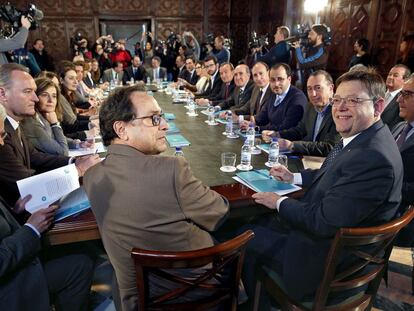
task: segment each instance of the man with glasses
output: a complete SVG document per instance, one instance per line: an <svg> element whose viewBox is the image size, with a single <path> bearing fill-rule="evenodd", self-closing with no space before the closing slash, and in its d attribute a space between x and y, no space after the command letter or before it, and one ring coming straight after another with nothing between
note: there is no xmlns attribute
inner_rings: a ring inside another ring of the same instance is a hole
<svg viewBox="0 0 414 311"><path fill-rule="evenodd" d="M399 213L403 213L410 204L414 204L414 74L412 74L404 84L398 96L399 110L399 115L404 121L396 125L392 132L392 133L396 140L397 145L400 151L404 168L404 176L402 190L402 200ZM414 243L414 221L401 230L396 240L395 245L405 247L413 247Z"/></svg>
<svg viewBox="0 0 414 311"><path fill-rule="evenodd" d="M287 291L291 297L302 301L313 297L317 288L320 284L331 242L339 228L376 226L388 222L394 217L400 201L403 172L402 162L398 149L390 132L380 119L380 115L384 107L384 97L385 86L381 76L372 69L364 71L354 71L345 73L336 82L337 89L332 102L332 114L337 130L343 139L332 150L319 170L307 170L294 174L282 166L274 166L269 173L276 178L285 182L303 185L307 190L302 199L298 200L271 193L257 193L252 196L258 204L262 204L275 211L274 218L269 221L269 216L257 225L252 225L256 237L248 244L245 260L245 284L250 293L254 292L254 269L257 264L268 264L279 274ZM350 254L344 254L339 263L339 267L356 259ZM372 249L362 249L369 253Z"/></svg>
<svg viewBox="0 0 414 311"><path fill-rule="evenodd" d="M329 73L323 70L312 72L307 82L307 91L309 100L311 104L307 106L304 116L297 126L289 129L277 132L264 130L262 133L263 140L269 141L273 137L279 137L278 141L280 150L288 151L303 155L323 156L326 157L333 147L339 140L339 135L336 131L332 116L330 102L333 95L334 85L333 80Z"/></svg>
<svg viewBox="0 0 414 311"><path fill-rule="evenodd" d="M210 76L209 85L205 92L197 96L199 98L195 101L198 103L201 101L199 99L215 100L219 98L221 90L222 84L223 83L220 76L219 71L219 65L216 58L213 56L209 56L205 58L204 62L207 72Z"/></svg>
<svg viewBox="0 0 414 311"><path fill-rule="evenodd" d="M155 99L147 94L138 85L115 90L103 105L100 112L100 125L102 138L109 151L106 158L85 175L84 182L106 251L114 268L123 310L136 310L138 295L133 262L129 254L133 247L163 251L178 251L193 250L213 246L214 242L208 231L214 231L225 218L228 211L228 201L204 185L194 177L186 160L182 157L159 156L167 149L166 140L166 133L168 126ZM169 285L152 280L152 295L162 294ZM212 295L209 291L200 291L200 295Z"/></svg>

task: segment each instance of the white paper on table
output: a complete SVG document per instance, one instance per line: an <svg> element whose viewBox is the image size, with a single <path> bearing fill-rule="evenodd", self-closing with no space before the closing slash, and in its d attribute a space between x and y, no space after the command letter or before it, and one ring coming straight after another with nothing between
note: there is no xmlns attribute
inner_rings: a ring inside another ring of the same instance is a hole
<svg viewBox="0 0 414 311"><path fill-rule="evenodd" d="M296 185L292 184L293 188L293 189L284 190L276 191L275 193L281 196L294 192L301 190L301 187L300 187ZM233 176L232 178L238 182L255 191L258 192L257 189L256 189L243 180L237 176Z"/></svg>
<svg viewBox="0 0 414 311"><path fill-rule="evenodd" d="M304 169L320 169L321 166L325 159L325 157L309 156L303 156L302 162L304 167Z"/></svg>
<svg viewBox="0 0 414 311"><path fill-rule="evenodd" d="M31 193L32 197L26 205L26 210L31 213L32 213L42 208L45 208L55 201L59 200L62 196L66 195L79 187L79 176L75 164L71 164L66 166L37 175L33 176L17 181L17 185L22 198Z"/></svg>
<svg viewBox="0 0 414 311"><path fill-rule="evenodd" d="M106 148L103 144L103 142L96 142L94 148L82 149L70 149L68 155L70 157L72 157L83 156L98 153L102 153L106 152Z"/></svg>

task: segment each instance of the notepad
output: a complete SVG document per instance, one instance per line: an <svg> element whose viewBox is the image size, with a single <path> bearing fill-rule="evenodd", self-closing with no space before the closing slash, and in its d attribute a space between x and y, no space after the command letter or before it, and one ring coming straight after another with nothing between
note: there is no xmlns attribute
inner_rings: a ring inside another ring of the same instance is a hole
<svg viewBox="0 0 414 311"><path fill-rule="evenodd" d="M300 190L302 188L293 184L278 181L270 177L269 171L265 169L256 170L245 172L241 172L237 173L235 177L232 177L236 180L257 192L273 192L279 195L283 195Z"/></svg>
<svg viewBox="0 0 414 311"><path fill-rule="evenodd" d="M175 120L176 118L175 114L171 113L164 113L164 118L167 120Z"/></svg>
<svg viewBox="0 0 414 311"><path fill-rule="evenodd" d="M169 129L168 127L167 134L171 134L178 133L181 131L179 129L174 122L167 122Z"/></svg>
<svg viewBox="0 0 414 311"><path fill-rule="evenodd" d="M102 153L106 152L106 148L103 144L102 142L96 142L94 147L93 148L83 149L70 149L68 153L69 158L70 157L73 157L89 155L97 153Z"/></svg>
<svg viewBox="0 0 414 311"><path fill-rule="evenodd" d="M190 143L185 137L180 134L172 134L166 136L166 139L169 145L174 148L175 147L189 146L190 144Z"/></svg>

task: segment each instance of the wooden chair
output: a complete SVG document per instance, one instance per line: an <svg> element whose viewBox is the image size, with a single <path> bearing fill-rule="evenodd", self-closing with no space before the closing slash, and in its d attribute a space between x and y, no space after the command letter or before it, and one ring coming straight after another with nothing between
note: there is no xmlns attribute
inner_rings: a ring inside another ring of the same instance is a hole
<svg viewBox="0 0 414 311"><path fill-rule="evenodd" d="M414 206L410 206L403 216L388 223L376 227L358 228L341 228L337 233L332 243L326 262L324 274L313 301L308 303L293 300L285 291L280 277L269 268L263 266L258 269L254 310L258 309L261 285L274 298L283 310L370 310L384 273L387 268L389 257L392 250L394 239L398 232L414 218ZM336 294L348 290L357 289L362 286L366 286L365 290L339 303L332 304L328 303L328 295L332 293ZM336 271L340 255L344 251L358 259L343 271ZM363 271L369 264L373 267L367 271ZM369 247L369 253L363 250Z"/></svg>
<svg viewBox="0 0 414 311"><path fill-rule="evenodd" d="M173 252L150 251L134 248L130 254L135 263L136 277L139 299L139 310L206 310L219 305L225 305L224 310L236 310L239 290L239 284L246 245L249 240L254 237L254 233L250 229L242 234L233 239L212 247L193 251ZM175 289L158 297L149 297L149 284L148 279L149 273L173 283L177 285ZM179 303L174 302L175 299L184 296L192 291L201 289L207 291L211 291L211 296L191 302ZM176 273L180 269L197 268L204 267L202 274L194 278L185 278L161 269L173 269ZM229 273L227 284L214 284L210 281L216 276L224 270Z"/></svg>

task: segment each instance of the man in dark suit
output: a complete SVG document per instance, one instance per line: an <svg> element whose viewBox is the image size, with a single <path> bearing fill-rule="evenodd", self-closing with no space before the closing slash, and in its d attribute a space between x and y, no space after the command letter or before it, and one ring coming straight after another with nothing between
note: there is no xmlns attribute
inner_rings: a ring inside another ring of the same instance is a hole
<svg viewBox="0 0 414 311"><path fill-rule="evenodd" d="M9 208L6 202L0 196L0 306L12 311L31 310L49 310L49 293L53 297L56 310L86 310L88 294L89 294L93 270L93 262L89 257L82 255L57 256L41 262L38 257L41 246L41 234L49 228L53 221L56 205L34 212L27 220L23 226L19 225L9 210L13 210L14 214L20 214L24 211L25 205L31 197L27 196L22 200L18 200L13 209ZM4 145L3 139L7 134L4 128L4 120L7 114L0 103L0 145Z"/></svg>
<svg viewBox="0 0 414 311"><path fill-rule="evenodd" d="M285 40L287 38L290 36L290 29L286 26L277 27L276 33L274 35L274 42L275 44L266 54L262 55L262 47L260 47L260 53L257 54L257 60L264 62L270 67L277 63L283 63L290 64L291 56L290 47Z"/></svg>
<svg viewBox="0 0 414 311"><path fill-rule="evenodd" d="M147 72L148 74L148 78L152 80L151 81L157 80L161 81L165 79L167 79L167 72L166 68L162 67L160 67L161 62L161 58L157 56L153 56L151 60L151 68L149 68Z"/></svg>
<svg viewBox="0 0 414 311"><path fill-rule="evenodd" d="M278 216L267 220L258 225L252 225L256 237L248 244L245 260L244 282L249 292L254 291L254 269L257 264L268 264L279 274L288 293L295 299L304 299L312 297L321 281L325 263L332 240L339 228L374 226L388 222L394 217L399 204L402 184L403 168L399 151L390 132L380 119L380 115L384 107L384 83L380 75L372 70L346 72L337 81L337 90L332 102L332 113L336 128L344 140L337 144L325 161L320 170L307 170L294 174L282 166L276 166L271 169L271 175L285 182L302 184L307 190L303 198L298 200L280 196L274 193L257 193L252 196L256 202L278 211ZM344 254L339 263L340 267L349 262L349 254ZM362 249L368 253L373 250Z"/></svg>
<svg viewBox="0 0 414 311"><path fill-rule="evenodd" d="M102 77L102 81L105 82L111 83L113 81L116 83L121 83L123 80L123 66L122 62L114 61L111 68L104 71Z"/></svg>
<svg viewBox="0 0 414 311"><path fill-rule="evenodd" d="M175 64L172 74L173 74L173 81L177 81L179 77L180 78L184 78L184 77L186 74L185 62L185 58L183 56L179 55L176 57Z"/></svg>
<svg viewBox="0 0 414 311"><path fill-rule="evenodd" d="M236 111L248 103L251 97L252 91L254 86L254 82L250 80L250 70L248 66L244 64L240 64L235 68L234 73L234 80L235 88L233 94L227 99L220 102L216 107L218 107L222 110L227 110L229 109L237 114ZM225 112L223 111L220 115L220 117L224 117Z"/></svg>
<svg viewBox="0 0 414 311"><path fill-rule="evenodd" d="M272 130L279 131L293 127L297 125L303 116L307 101L306 97L302 91L291 85L291 70L289 65L282 63L280 63L273 66L270 71L270 86L273 93L272 97L263 108L260 113L256 115L255 121L255 125L259 126L261 130ZM247 128L249 123L248 121L244 121L241 128Z"/></svg>
<svg viewBox="0 0 414 311"><path fill-rule="evenodd" d="M271 89L269 86L269 68L266 63L262 62L257 62L252 68L252 73L254 84L255 84L252 91L252 94L249 101L245 103L245 105L235 110L236 115L243 115L250 119L254 122L255 116L260 113L263 108L271 97L272 93Z"/></svg>
<svg viewBox="0 0 414 311"><path fill-rule="evenodd" d="M399 213L402 214L410 204L414 204L414 74L408 80L403 86L400 92L397 100L400 107L400 116L404 121L396 125L392 132L392 133L396 140L402 158L404 169L404 175L402 191L402 201L399 209ZM414 243L414 221L413 221L402 229L396 239L395 245L405 247L413 247Z"/></svg>
<svg viewBox="0 0 414 311"><path fill-rule="evenodd" d="M63 156L51 155L37 151L25 137L19 126L19 122L28 117L33 117L35 114L34 106L38 99L35 93L36 87L35 80L31 77L26 68L18 64L11 63L0 66L0 102L5 108L7 115L5 123L5 128L7 135L4 141L4 145L0 146L0 194L12 207L19 197L16 181L33 175L37 172L42 172L57 168L68 164L73 159ZM98 162L100 158L96 155L76 159L75 163L81 176L92 165Z"/></svg>
<svg viewBox="0 0 414 311"><path fill-rule="evenodd" d="M201 94L196 96L197 98L196 102L198 103L201 99L213 100L217 100L217 99L220 95L221 90L222 82L219 72L219 65L216 58L213 56L209 56L204 59L205 68L207 69L207 73L211 76L210 77L209 85L205 92Z"/></svg>
<svg viewBox="0 0 414 311"><path fill-rule="evenodd" d="M269 141L271 136L279 137L278 141L280 150L285 150L303 155L321 156L326 157L336 143L339 141L340 137L336 130L332 117L330 101L333 95L334 86L332 78L329 73L323 70L319 70L310 74L307 84L307 91L309 100L311 104L307 106L303 117L299 124L295 127L277 132L273 131L263 131L262 136L265 141Z"/></svg>
<svg viewBox="0 0 414 311"><path fill-rule="evenodd" d="M138 294L134 266L130 253L133 247L163 251L178 251L193 250L213 246L214 242L209 233L220 225L228 211L227 201L218 194L206 187L193 175L186 160L182 157L158 156L167 149L165 136L168 126L161 113L161 109L155 99L144 92L136 86L118 89L109 97L101 108L100 115L101 134L105 145L109 145L107 158L86 173L84 183L102 238L104 245L114 269L119 288L123 310L137 310ZM163 293L171 286L159 280L152 279L150 294L156 296ZM186 292L179 300L191 299ZM211 291L205 291L199 295L211 295ZM194 271L186 271L195 276L200 272Z"/></svg>
<svg viewBox="0 0 414 311"><path fill-rule="evenodd" d="M404 82L408 80L410 75L410 69L406 66L402 64L397 64L390 70L386 80L386 84L387 90L385 94L385 108L381 116L382 121L391 129L397 124L403 120L399 115L399 105L397 101L398 96L403 86Z"/></svg>
<svg viewBox="0 0 414 311"><path fill-rule="evenodd" d="M131 81L131 77L134 81L135 82L142 81L145 83L147 79L147 73L144 67L141 62L141 60L138 56L134 56L132 60L132 64L125 69L124 72L122 79L124 85L128 83L127 82Z"/></svg>
<svg viewBox="0 0 414 311"><path fill-rule="evenodd" d="M183 76L183 80L187 81L188 83L192 85L196 85L197 82L199 77L197 75L195 69L195 64L196 62L194 56L189 56L191 57L187 57L185 62L186 70L185 74Z"/></svg>

